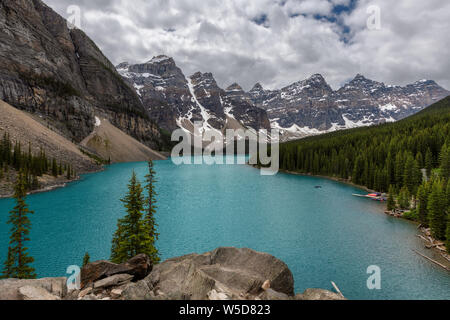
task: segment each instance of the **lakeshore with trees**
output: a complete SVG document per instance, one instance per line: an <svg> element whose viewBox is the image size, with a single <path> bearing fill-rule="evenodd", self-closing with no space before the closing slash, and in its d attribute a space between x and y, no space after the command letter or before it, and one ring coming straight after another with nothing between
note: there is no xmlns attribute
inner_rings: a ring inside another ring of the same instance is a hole
<svg viewBox="0 0 450 320"><path fill-rule="evenodd" d="M118 264L122 263L140 254L147 254L154 265L160 262L159 252L155 245L159 235L155 218L156 210L156 198L157 194L155 190L156 176L153 161L149 160L148 165L148 173L145 177L146 184L143 188L134 171L130 180L127 193L122 201L126 210L126 215L118 220L117 229L112 240L111 255L111 261ZM14 197L16 204L11 212L7 223L11 225L10 238L7 257L0 275L0 279L16 278L21 279L36 279L36 274L32 265L34 258L29 255L26 243L30 241L31 222L29 216L34 213L28 206L26 202L27 192L27 176L21 169L16 180ZM86 266L90 261L90 256L87 251L83 258L82 267Z"/></svg>
<svg viewBox="0 0 450 320"><path fill-rule="evenodd" d="M403 217L419 222L425 227L429 227L432 235L437 240L446 241L448 253L450 250L450 218L450 97L447 97L413 116L397 122L370 127L347 130L307 138L282 144L280 148L280 169L289 172L325 176L342 180L380 192L389 192L388 209L406 211Z"/></svg>
<svg viewBox="0 0 450 320"><path fill-rule="evenodd" d="M68 180L72 179L77 175L71 165L59 162L54 158L49 158L46 153L42 148L38 154L32 153L30 143L25 149L20 142L13 142L6 131L0 141L0 181L13 182L18 178L20 172L25 176L25 190L28 192L40 189L40 185L39 178L47 175L56 178L64 176Z"/></svg>

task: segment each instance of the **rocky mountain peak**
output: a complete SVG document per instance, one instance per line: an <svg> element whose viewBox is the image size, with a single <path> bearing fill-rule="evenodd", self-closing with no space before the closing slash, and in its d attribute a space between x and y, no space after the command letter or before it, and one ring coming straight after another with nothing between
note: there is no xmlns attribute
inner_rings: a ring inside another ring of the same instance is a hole
<svg viewBox="0 0 450 320"><path fill-rule="evenodd" d="M351 86L355 86L359 87L364 86L380 86L385 84L378 82L377 82L367 78L360 74L357 74L354 79L350 81L348 85Z"/></svg>
<svg viewBox="0 0 450 320"><path fill-rule="evenodd" d="M205 73L197 72L190 77L192 83L195 87L199 87L199 86L205 89L212 89L216 90L219 89L219 88L216 81L213 76L212 73Z"/></svg>
<svg viewBox="0 0 450 320"><path fill-rule="evenodd" d="M163 75L170 72L182 74L182 71L177 66L175 62L172 58L165 56L158 56L153 58L147 62L142 64L137 64L130 66L130 71L132 72L145 73L149 73L157 75Z"/></svg>
<svg viewBox="0 0 450 320"><path fill-rule="evenodd" d="M227 126L227 115L232 117L242 125L251 127L257 130L261 128L270 128L270 124L265 111L256 107L251 101L248 96L237 83L229 87L230 91L226 92L219 87L212 73L196 72L187 79L181 69L177 67L173 59L166 56L158 56L143 64L129 65L124 63L117 66L119 72L130 85L134 87L142 102L147 109L151 118L156 120L159 125L165 130L172 131L179 127L191 130L194 122L202 122L205 130L221 130Z"/></svg>
<svg viewBox="0 0 450 320"><path fill-rule="evenodd" d="M122 69L128 69L130 65L128 62L123 62L119 64L116 67L117 70Z"/></svg>
<svg viewBox="0 0 450 320"><path fill-rule="evenodd" d="M296 82L279 90L267 91L262 90L258 84L248 94L253 103L267 111L273 127L280 128L288 140L315 134L349 128L371 125L399 120L415 113L429 105L447 96L450 92L441 87L432 80L421 80L405 87L397 86L387 86L383 83L371 80L358 73L352 80L336 91L331 88L321 74L314 74L308 79Z"/></svg>
<svg viewBox="0 0 450 320"><path fill-rule="evenodd" d="M264 90L263 86L259 83L256 83L251 90L251 91L255 91L259 92L257 91L262 91Z"/></svg>
<svg viewBox="0 0 450 320"><path fill-rule="evenodd" d="M331 95L333 92L332 88L328 85L323 76L319 74L314 74L310 78L296 82L280 90L281 99L288 101L298 101L304 99L306 100L311 98L318 99Z"/></svg>
<svg viewBox="0 0 450 320"><path fill-rule="evenodd" d="M359 72L354 78L353 80L366 80L368 79L361 74Z"/></svg>
<svg viewBox="0 0 450 320"><path fill-rule="evenodd" d="M227 90L225 91L230 92L234 91L237 92L244 92L244 91L240 85L236 83L234 83L225 89Z"/></svg>
<svg viewBox="0 0 450 320"><path fill-rule="evenodd" d="M152 58L152 59L145 63L131 65L126 63L122 63L116 67L117 70L124 78L129 79L131 83L135 88L151 84L154 88L181 87L187 88L187 82L181 69L178 67L173 59L164 55L160 55Z"/></svg>
<svg viewBox="0 0 450 320"><path fill-rule="evenodd" d="M324 85L328 85L326 81L322 75L320 74L314 74L305 81L310 82L321 84Z"/></svg>
<svg viewBox="0 0 450 320"><path fill-rule="evenodd" d="M263 87L260 83L256 83L250 91L249 90L250 95L254 96L255 97L263 95L265 92L264 88Z"/></svg>
<svg viewBox="0 0 450 320"><path fill-rule="evenodd" d="M171 64L175 65L175 63L174 59L165 55L159 55L152 58L152 59L147 62L147 64Z"/></svg>
<svg viewBox="0 0 450 320"><path fill-rule="evenodd" d="M435 87L439 87L439 86L436 82L432 80L422 79L423 80L419 80L412 84L414 86L417 88Z"/></svg>

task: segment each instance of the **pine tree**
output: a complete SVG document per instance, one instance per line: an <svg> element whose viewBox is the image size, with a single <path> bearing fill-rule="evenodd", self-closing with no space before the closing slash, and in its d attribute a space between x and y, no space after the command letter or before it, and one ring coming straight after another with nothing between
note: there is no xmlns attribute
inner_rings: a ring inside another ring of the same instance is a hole
<svg viewBox="0 0 450 320"><path fill-rule="evenodd" d="M446 147L448 146L444 144L441 151L440 156L440 161L441 177L444 179L449 179L450 177L450 147Z"/></svg>
<svg viewBox="0 0 450 320"><path fill-rule="evenodd" d="M134 172L134 170L128 186L128 192L124 199L121 199L128 214L123 219L119 219L116 233L114 235L112 243L111 261L115 263L122 263L141 253L150 255L153 254L154 249L150 235L144 217L143 218L145 207L145 199L143 195L143 189Z"/></svg>
<svg viewBox="0 0 450 320"><path fill-rule="evenodd" d="M419 187L417 195L418 203L417 212L419 221L422 225L427 226L429 221L428 218L428 207L427 209L428 203L428 194L427 185L424 183Z"/></svg>
<svg viewBox="0 0 450 320"><path fill-rule="evenodd" d="M421 152L419 151L416 155L416 159L415 159L419 167L419 168L423 168L424 164L423 156Z"/></svg>
<svg viewBox="0 0 450 320"><path fill-rule="evenodd" d="M88 252L86 252L84 258L83 256L83 260L82 267L84 267L88 264L90 263L90 256Z"/></svg>
<svg viewBox="0 0 450 320"><path fill-rule="evenodd" d="M414 195L417 193L418 188L421 184L423 179L423 175L418 162L415 160L414 159L412 172L413 174L413 190L411 190Z"/></svg>
<svg viewBox="0 0 450 320"><path fill-rule="evenodd" d="M403 183L405 167L405 163L404 160L405 160L401 152L400 152L396 155L395 164L395 177L397 188L398 188L402 187Z"/></svg>
<svg viewBox="0 0 450 320"><path fill-rule="evenodd" d="M406 161L404 165L403 178L403 185L407 187L409 191L409 192L413 193L414 191L414 182L415 178L414 169L414 159L412 155L408 155Z"/></svg>
<svg viewBox="0 0 450 320"><path fill-rule="evenodd" d="M425 161L425 166L428 179L432 178L431 177L432 170L433 166L433 156L430 148L428 148L426 152Z"/></svg>
<svg viewBox="0 0 450 320"><path fill-rule="evenodd" d="M159 256L158 251L155 246L155 244L159 237L159 233L156 231L157 225L155 218L156 210L157 209L156 202L156 198L157 194L155 190L155 185L157 181L155 177L156 173L154 169L154 164L151 159L148 163L148 173L145 177L146 181L145 189L146 189L148 193L146 203L147 208L145 217L145 221L149 234L151 238L151 242L152 249L149 255L154 264L158 264L160 260Z"/></svg>
<svg viewBox="0 0 450 320"><path fill-rule="evenodd" d="M450 213L450 178L447 182L446 192L446 196L445 197L447 200L447 212Z"/></svg>
<svg viewBox="0 0 450 320"><path fill-rule="evenodd" d="M9 247L8 250L7 259L4 264L4 268L0 277L0 279L4 279L13 278L14 276L14 258L13 251L11 247Z"/></svg>
<svg viewBox="0 0 450 320"><path fill-rule="evenodd" d="M447 219L446 211L446 207L447 201L445 197L445 192L443 192L443 188L440 179L436 179L433 184L431 192L428 199L428 212L430 229L432 234L434 238L441 240L445 239Z"/></svg>
<svg viewBox="0 0 450 320"><path fill-rule="evenodd" d="M447 253L450 253L450 214L448 214L447 217L447 222L446 239L446 247Z"/></svg>
<svg viewBox="0 0 450 320"><path fill-rule="evenodd" d="M32 177L31 190L35 190L39 189L40 184L39 183L38 179L36 175L33 175Z"/></svg>
<svg viewBox="0 0 450 320"><path fill-rule="evenodd" d="M410 201L411 199L409 191L407 187L405 185L400 191L398 199L398 202L401 209L406 210L410 209Z"/></svg>
<svg viewBox="0 0 450 320"><path fill-rule="evenodd" d="M12 224L10 239L10 251L6 262L5 263L5 270L11 273L7 276L20 279L32 279L36 278L35 270L29 265L35 261L27 253L28 248L24 246L26 242L30 240L28 236L30 232L31 223L28 217L29 214L33 214L33 211L30 211L25 201L26 199L26 178L24 173L20 170L15 187L15 192L14 197L16 201L16 205L10 213L8 224Z"/></svg>
<svg viewBox="0 0 450 320"><path fill-rule="evenodd" d="M52 175L55 177L59 176L58 175L58 166L55 158L53 158L52 163Z"/></svg>
<svg viewBox="0 0 450 320"><path fill-rule="evenodd" d="M446 239L446 248L448 253L450 253L450 179L447 183L446 193L447 205L447 220Z"/></svg>
<svg viewBox="0 0 450 320"><path fill-rule="evenodd" d="M72 169L70 165L68 165L67 168L67 177L66 175L67 180L71 180L72 176Z"/></svg>
<svg viewBox="0 0 450 320"><path fill-rule="evenodd" d="M390 185L388 194L389 193L387 201L387 210L391 211L396 209L396 204L394 196L394 189L392 185Z"/></svg>

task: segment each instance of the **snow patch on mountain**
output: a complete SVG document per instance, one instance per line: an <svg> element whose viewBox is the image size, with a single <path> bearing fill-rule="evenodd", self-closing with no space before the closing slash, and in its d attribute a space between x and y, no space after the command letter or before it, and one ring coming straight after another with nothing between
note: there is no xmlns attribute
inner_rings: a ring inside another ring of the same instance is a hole
<svg viewBox="0 0 450 320"><path fill-rule="evenodd" d="M195 102L195 103L200 110L200 113L203 119L202 124L202 128L200 129L200 133L203 134L210 130L214 131L218 131L218 130L212 127L208 122L212 117L207 110L198 100L195 93L194 86L191 79L189 77L188 82L188 87L192 97L192 101Z"/></svg>
<svg viewBox="0 0 450 320"><path fill-rule="evenodd" d="M383 111L392 111L397 110L397 106L391 103L388 103L388 104L380 106L379 107L380 110Z"/></svg>
<svg viewBox="0 0 450 320"><path fill-rule="evenodd" d="M101 121L96 115L95 117L95 127L99 127L101 125Z"/></svg>

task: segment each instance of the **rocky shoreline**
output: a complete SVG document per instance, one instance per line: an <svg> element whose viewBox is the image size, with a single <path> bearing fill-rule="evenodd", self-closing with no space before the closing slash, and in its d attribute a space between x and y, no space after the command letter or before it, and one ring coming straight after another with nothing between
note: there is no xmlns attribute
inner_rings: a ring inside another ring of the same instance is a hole
<svg viewBox="0 0 450 320"><path fill-rule="evenodd" d="M81 272L79 289L69 291L66 284L67 278L49 278L34 280L22 280L12 279L0 280L0 300L345 300L342 294L320 289L307 289L304 293L295 294L293 275L285 263L269 254L259 252L249 249L241 249L228 247L201 254L192 254L167 260L154 266L147 255L139 255L122 264L118 265L107 261L99 261L91 263L82 268Z"/></svg>
<svg viewBox="0 0 450 320"><path fill-rule="evenodd" d="M280 170L280 172L288 174L303 176L308 177L315 177L329 180L337 182L346 184L352 186L370 193L375 193L378 191L367 188L367 187L355 184L348 180L339 178L326 176L318 175L307 174L290 171L284 170Z"/></svg>
<svg viewBox="0 0 450 320"><path fill-rule="evenodd" d="M80 181L82 176L78 175L71 179L67 179L64 175L57 178L52 177L47 175L45 179L40 180L41 187L38 189L28 192L28 195L41 193L53 191L57 189L66 187L69 184L73 182ZM12 182L10 188L0 188L0 199L12 198L14 195L13 188L13 184ZM80 173L85 174L97 173L103 171L105 167L100 167L102 168Z"/></svg>

